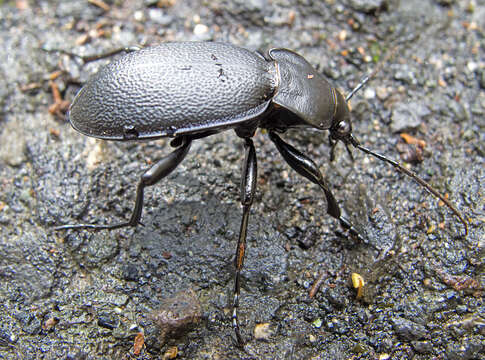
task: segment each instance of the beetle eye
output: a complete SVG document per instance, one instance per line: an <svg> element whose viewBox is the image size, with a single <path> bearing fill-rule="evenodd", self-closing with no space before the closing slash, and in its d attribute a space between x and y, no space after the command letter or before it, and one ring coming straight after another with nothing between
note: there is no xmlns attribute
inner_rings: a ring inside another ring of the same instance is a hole
<svg viewBox="0 0 485 360"><path fill-rule="evenodd" d="M346 135L346 134L350 133L351 129L350 128L350 124L346 121L341 121L337 126L337 132L342 135Z"/></svg>

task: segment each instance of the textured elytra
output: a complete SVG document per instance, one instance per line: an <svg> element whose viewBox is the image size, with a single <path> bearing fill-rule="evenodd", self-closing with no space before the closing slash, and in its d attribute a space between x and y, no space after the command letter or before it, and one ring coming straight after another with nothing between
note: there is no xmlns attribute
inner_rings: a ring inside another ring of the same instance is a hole
<svg viewBox="0 0 485 360"><path fill-rule="evenodd" d="M267 61L262 57L245 49L221 43L180 42L182 43L167 43L130 53L104 67L88 81L75 98L69 112L69 119L73 127L85 135L108 139L120 140L138 138L153 138L234 126L263 112L275 91L277 83L277 76L274 63Z"/></svg>

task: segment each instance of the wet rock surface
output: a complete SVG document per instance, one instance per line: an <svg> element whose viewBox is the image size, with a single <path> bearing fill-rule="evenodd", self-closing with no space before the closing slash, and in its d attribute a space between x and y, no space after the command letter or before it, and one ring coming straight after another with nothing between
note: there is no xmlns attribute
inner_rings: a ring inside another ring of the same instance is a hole
<svg viewBox="0 0 485 360"><path fill-rule="evenodd" d="M483 358L484 331L484 156L485 152L484 35L485 8L477 2L423 1L153 1L93 2L71 1L27 2L0 2L0 77L5 80L0 87L0 357L8 359L37 359L160 358L174 354L181 359L231 358L318 359L478 359ZM353 164L341 145L337 149L335 162L330 164L326 133L290 130L282 136L296 147L306 151L318 164L342 208L364 239L362 243L341 235L337 222L326 214L326 201L317 188L290 170L265 135L258 131L255 137L259 166L258 189L250 218L246 259L242 279L240 321L247 343L243 350L235 346L230 316L234 273L233 260L240 221L239 184L244 144L231 131L196 141L184 162L167 179L147 190L141 228L110 231L53 231L55 225L82 222L108 223L127 219L134 203L135 184L146 167L169 150L169 141L115 143L88 139L72 129L62 115L65 103L106 59L82 65L80 59L53 50L89 55L124 46L154 44L167 40L205 40L226 41L262 52L274 46L296 50L346 93L395 47L399 48L365 89L352 98L354 135L366 146L396 159L400 131L407 131L426 142L422 160L410 168L449 196L470 222L470 234L464 239L462 224L416 184L383 164L355 151ZM185 289L192 289L201 308L180 337L150 319L150 314ZM358 300L349 278L354 271L366 280L362 298ZM270 329L257 339L252 338L262 324ZM146 341L133 346L139 333L144 333ZM165 330L163 342L152 340Z"/></svg>

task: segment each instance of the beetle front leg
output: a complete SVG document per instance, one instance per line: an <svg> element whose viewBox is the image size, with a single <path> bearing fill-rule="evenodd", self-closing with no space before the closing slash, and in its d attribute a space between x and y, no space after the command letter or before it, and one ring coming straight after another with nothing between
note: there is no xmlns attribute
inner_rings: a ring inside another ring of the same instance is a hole
<svg viewBox="0 0 485 360"><path fill-rule="evenodd" d="M55 230L76 229L93 229L98 230L107 229L111 230L128 226L137 226L140 222L142 213L144 192L144 187L153 185L171 173L180 163L184 159L190 148L191 143L191 139L184 139L182 145L166 156L159 160L141 176L140 180L137 187L135 205L129 221L116 224L108 225L84 224L74 224L55 227Z"/></svg>
<svg viewBox="0 0 485 360"><path fill-rule="evenodd" d="M360 240L363 240L355 228L352 225L348 219L341 215L341 211L332 193L326 184L320 171L315 163L308 157L284 141L274 132L270 131L269 134L270 139L274 142L278 150L282 155L286 162L297 172L319 186L324 191L327 201L327 213L339 220L341 226L348 231L352 236L356 237Z"/></svg>
<svg viewBox="0 0 485 360"><path fill-rule="evenodd" d="M256 189L257 167L257 160L254 145L252 140L248 138L245 138L245 158L241 181L241 202L243 209L243 213L235 259L235 268L236 268L234 289L232 322L239 345L242 346L244 343L243 339L240 333L237 311L239 306L240 288L240 276L244 261L246 242L248 221L250 209L253 201Z"/></svg>

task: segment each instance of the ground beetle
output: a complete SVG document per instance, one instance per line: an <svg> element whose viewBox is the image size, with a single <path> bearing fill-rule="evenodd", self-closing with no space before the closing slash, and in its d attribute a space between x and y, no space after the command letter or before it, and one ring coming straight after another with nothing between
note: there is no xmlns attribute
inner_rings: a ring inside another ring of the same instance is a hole
<svg viewBox="0 0 485 360"><path fill-rule="evenodd" d="M135 206L128 222L109 225L81 224L60 226L55 229L113 229L139 225L142 212L144 187L153 185L172 172L187 155L192 141L232 128L245 141L245 157L240 189L243 213L235 259L236 268L232 320L238 343L243 343L239 328L237 312L240 293L240 274L243 266L249 213L256 189L257 163L252 138L257 128L267 129L270 138L288 164L300 174L319 186L326 196L328 213L338 221L353 236L360 237L349 221L342 215L338 205L316 164L307 156L282 140L278 134L290 128L313 128L329 131L332 159L336 143L341 140L347 148L351 145L388 163L415 180L440 199L457 215L467 230L467 224L462 215L452 204L418 176L397 163L371 151L360 144L353 135L347 101L369 78L365 79L345 98L301 56L287 49L271 49L266 56L229 44L210 42L175 42L142 49L124 49L129 53L100 69L81 89L70 106L68 118L73 128L86 135L108 140L135 140L173 137L171 144L176 149L158 161L142 175L137 188Z"/></svg>

